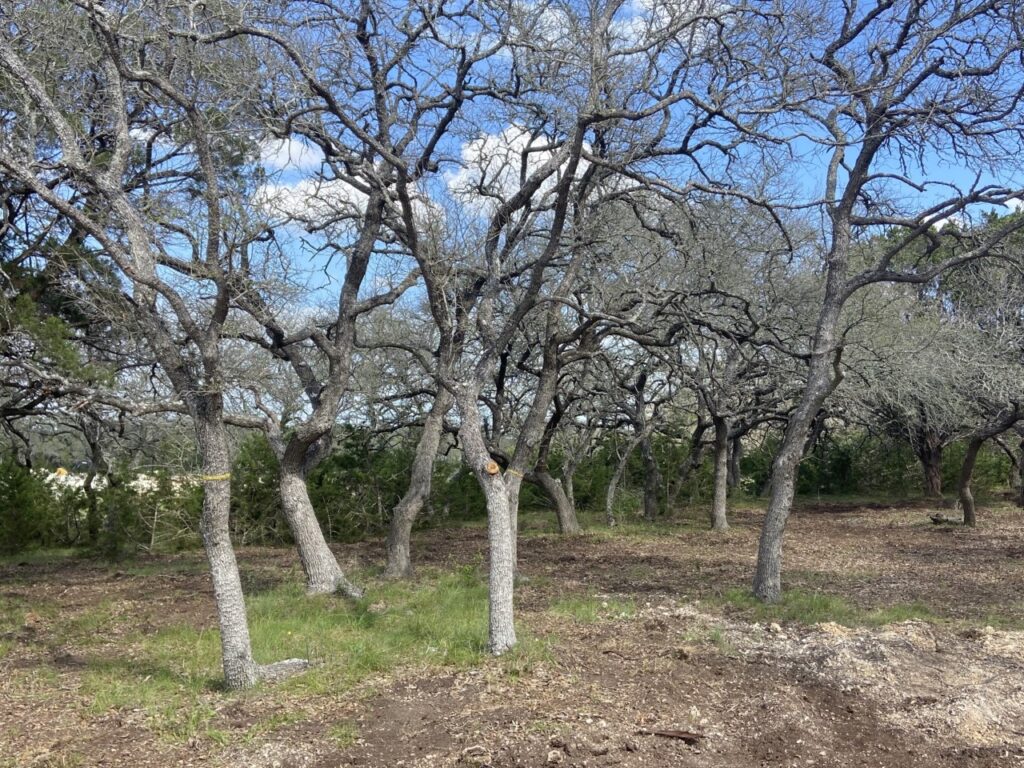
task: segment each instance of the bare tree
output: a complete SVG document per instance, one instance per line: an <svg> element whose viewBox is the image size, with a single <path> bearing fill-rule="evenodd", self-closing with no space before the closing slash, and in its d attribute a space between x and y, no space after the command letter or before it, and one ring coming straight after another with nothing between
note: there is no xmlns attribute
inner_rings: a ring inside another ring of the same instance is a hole
<svg viewBox="0 0 1024 768"><path fill-rule="evenodd" d="M229 130L212 118L213 111L230 115L231 104L211 104L204 82L225 60L189 40L196 31L219 24L217 18L190 10L160 9L146 5L121 16L92 1L63 6L4 4L5 27L0 36L0 70L12 103L0 137L0 169L86 235L122 279L123 292L110 306L126 310L117 319L144 339L191 416L202 461L204 492L202 536L212 576L219 621L225 682L230 688L244 688L304 665L297 661L262 668L253 658L239 573L229 537L230 469L221 342L231 303L230 274L239 257L230 222L232 196L239 194ZM176 30L181 34L152 37L146 33L152 26ZM244 62L247 52L235 47L230 55Z"/></svg>
<svg viewBox="0 0 1024 768"><path fill-rule="evenodd" d="M790 114L801 121L804 133L827 157L822 197L814 202L825 222L826 242L820 260L825 276L804 388L773 464L771 497L760 540L753 593L765 601L777 600L781 592L782 537L792 504L798 466L815 417L842 377L841 315L848 299L866 286L880 282L926 283L947 269L985 257L1022 224L1016 221L996 230L963 233L962 243L950 257L934 259L943 246L932 226L940 218L962 213L974 204L1004 203L1016 190L979 181L1020 151L1021 39L1016 0L995 0L981 3L872 2L866 5L788 7L775 30L764 30L770 58L783 63ZM927 158L936 152L973 170L965 189L930 175ZM858 239L884 229L893 233L887 243L873 248L858 248ZM920 204L907 204L907 193Z"/></svg>

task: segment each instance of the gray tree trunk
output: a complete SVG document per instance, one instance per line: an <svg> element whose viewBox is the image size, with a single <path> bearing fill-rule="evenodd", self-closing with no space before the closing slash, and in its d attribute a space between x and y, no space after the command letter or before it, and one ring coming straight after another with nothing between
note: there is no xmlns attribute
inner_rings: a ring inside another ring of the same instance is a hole
<svg viewBox="0 0 1024 768"><path fill-rule="evenodd" d="M465 460L476 476L485 497L488 516L489 570L489 616L488 647L490 654L501 655L515 646L514 603L515 561L512 524L509 503L509 489L506 485L507 475L502 474L486 448L477 402L477 392L471 386L459 391L458 404L461 423L459 434L460 442Z"/></svg>
<svg viewBox="0 0 1024 768"><path fill-rule="evenodd" d="M958 492L963 512L963 525L969 527L976 527L976 506L971 487L974 470L979 452L984 442L985 438L976 437L969 442L961 466L958 483Z"/></svg>
<svg viewBox="0 0 1024 768"><path fill-rule="evenodd" d="M578 535L581 531L574 506L566 494L562 485L546 470L538 470L531 475L551 499L555 506L560 532L565 535Z"/></svg>
<svg viewBox="0 0 1024 768"><path fill-rule="evenodd" d="M630 441L630 442L621 456L620 456L606 490L605 509L606 523L610 526L615 526L617 522L614 513L614 505L618 486L623 476L630 457L639 442L638 438Z"/></svg>
<svg viewBox="0 0 1024 768"><path fill-rule="evenodd" d="M652 522L656 519L659 509L659 493L661 482L661 477L656 460L650 435L645 435L640 444L644 467L644 483L643 514L645 519Z"/></svg>
<svg viewBox="0 0 1024 768"><path fill-rule="evenodd" d="M724 531L728 529L727 514L729 423L727 418L720 416L715 416L713 420L715 431L714 456L714 478L713 495L710 518L713 531Z"/></svg>
<svg viewBox="0 0 1024 768"><path fill-rule="evenodd" d="M682 464L671 486L668 501L669 507L674 509L677 505L678 498L683 488L694 471L698 470L702 464L705 447L703 435L707 428L708 424L698 413L698 419L692 434L687 458Z"/></svg>
<svg viewBox="0 0 1024 768"><path fill-rule="evenodd" d="M1024 510L1024 438L1019 442L1018 451L1017 474L1017 505Z"/></svg>
<svg viewBox="0 0 1024 768"><path fill-rule="evenodd" d="M424 425L416 450L407 491L393 510L387 542L387 560L384 576L389 579L399 579L410 578L413 573L411 558L411 533L414 523L431 493L433 467L443 431L445 417L455 400L447 389L440 387Z"/></svg>
<svg viewBox="0 0 1024 768"><path fill-rule="evenodd" d="M806 383L797 406L789 419L782 443L773 461L769 505L763 522L753 586L754 595L766 602L776 602L781 594L781 571L783 535L792 507L798 468L815 418L826 399L839 383L841 376L836 348L836 333L843 304L843 281L844 267L832 265L826 277L826 291L815 334ZM832 247L841 254L848 253L849 239Z"/></svg>
<svg viewBox="0 0 1024 768"><path fill-rule="evenodd" d="M736 436L731 441L731 448L729 454L728 479L728 484L729 488L735 489L740 487L742 480L741 462L743 454L742 436Z"/></svg>
<svg viewBox="0 0 1024 768"><path fill-rule="evenodd" d="M192 410L204 477L204 496L200 528L204 547L210 566L219 625L225 683L228 689L243 689L253 687L260 679L260 670L253 657L239 570L229 535L230 491L230 461L227 433L222 420L222 400L220 394L206 395Z"/></svg>
<svg viewBox="0 0 1024 768"><path fill-rule="evenodd" d="M364 592L346 578L335 556L327 544L309 497L307 480L303 468L295 466L283 459L280 464L279 480L282 508L297 548L306 580L307 594L331 594L337 592L354 599L361 598Z"/></svg>

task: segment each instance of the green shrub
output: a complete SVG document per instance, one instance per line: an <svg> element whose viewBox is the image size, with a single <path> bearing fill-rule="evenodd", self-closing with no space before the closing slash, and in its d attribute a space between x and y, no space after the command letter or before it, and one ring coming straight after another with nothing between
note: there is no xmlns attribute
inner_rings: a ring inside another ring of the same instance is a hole
<svg viewBox="0 0 1024 768"><path fill-rule="evenodd" d="M34 547L53 546L58 540L57 532L61 529L53 496L43 479L17 463L12 456L0 457L0 550L9 553L20 552Z"/></svg>

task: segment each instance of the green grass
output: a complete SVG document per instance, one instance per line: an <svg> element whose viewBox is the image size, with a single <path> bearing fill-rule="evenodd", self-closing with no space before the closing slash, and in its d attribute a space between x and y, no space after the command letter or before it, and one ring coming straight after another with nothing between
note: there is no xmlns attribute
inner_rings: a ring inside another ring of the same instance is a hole
<svg viewBox="0 0 1024 768"><path fill-rule="evenodd" d="M549 610L558 615L569 617L581 623L593 623L603 619L619 619L632 617L636 611L633 601L624 599L600 596L592 594L581 596L570 596L559 599L552 603Z"/></svg>
<svg viewBox="0 0 1024 768"><path fill-rule="evenodd" d="M339 748L343 749L353 745L358 737L358 730L353 724L346 722L341 722L332 726L328 731L328 736Z"/></svg>
<svg viewBox="0 0 1024 768"><path fill-rule="evenodd" d="M923 603L896 604L885 608L865 609L856 606L839 596L822 592L793 589L785 590L782 597L777 603L769 604L762 603L746 589L729 589L720 598L711 600L730 607L752 620L770 622L792 621L807 624L833 622L846 626L878 626L913 619L935 622L939 618Z"/></svg>
<svg viewBox="0 0 1024 768"><path fill-rule="evenodd" d="M367 597L354 603L332 596L308 597L297 583L269 589L248 599L250 631L255 657L263 663L294 657L307 658L315 664L309 671L278 685L285 694L340 694L372 676L403 667L469 667L487 660L487 589L477 569L465 567L452 572L423 570L415 583L371 583ZM131 638L134 651L120 658L91 660L84 674L83 690L91 697L93 712L123 709L143 710L150 728L161 736L176 742L202 733L219 744L230 736L216 723L214 704L219 696L220 654L218 633L182 625ZM508 675L520 675L546 654L544 643L520 630L520 645L497 662ZM283 721L252 726L266 730L281 726ZM100 619L79 620L79 628Z"/></svg>

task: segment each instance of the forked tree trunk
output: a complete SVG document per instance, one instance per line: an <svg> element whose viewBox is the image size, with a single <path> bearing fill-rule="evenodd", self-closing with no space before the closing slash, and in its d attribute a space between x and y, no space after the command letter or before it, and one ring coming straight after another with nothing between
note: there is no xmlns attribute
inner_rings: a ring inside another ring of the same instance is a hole
<svg viewBox="0 0 1024 768"><path fill-rule="evenodd" d="M452 406L454 399L448 389L440 387L424 425L416 450L411 470L409 488L395 507L392 515L387 543L387 560L384 576L389 579L411 578L413 571L411 557L411 534L412 528L431 492L433 467L443 431L445 417Z"/></svg>
<svg viewBox="0 0 1024 768"><path fill-rule="evenodd" d="M546 470L537 470L531 476L543 489L552 501L555 507L560 533L567 535L578 535L581 531L578 521L575 508L566 494L561 484Z"/></svg>
<svg viewBox="0 0 1024 768"><path fill-rule="evenodd" d="M669 492L668 504L673 510L677 504L678 498L684 486L688 481L693 472L699 469L703 461L705 446L703 435L708 426L708 422L698 415L698 420L691 436L688 455L681 465Z"/></svg>
<svg viewBox="0 0 1024 768"><path fill-rule="evenodd" d="M963 525L969 527L976 527L976 507L971 488L972 477L978 455L985 438L976 438L969 441L961 466L958 484L958 492L963 512Z"/></svg>
<svg viewBox="0 0 1024 768"><path fill-rule="evenodd" d="M729 426L727 417L715 416L713 420L715 431L714 456L714 479L713 496L711 510L711 523L713 531L724 531L728 530L727 513Z"/></svg>
<svg viewBox="0 0 1024 768"><path fill-rule="evenodd" d="M279 482L282 508L297 548L306 580L307 594L330 594L338 592L357 600L364 592L346 578L335 556L327 544L309 497L307 480L303 466L286 456L280 463Z"/></svg>

